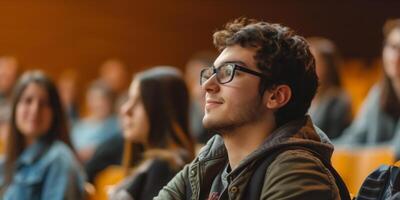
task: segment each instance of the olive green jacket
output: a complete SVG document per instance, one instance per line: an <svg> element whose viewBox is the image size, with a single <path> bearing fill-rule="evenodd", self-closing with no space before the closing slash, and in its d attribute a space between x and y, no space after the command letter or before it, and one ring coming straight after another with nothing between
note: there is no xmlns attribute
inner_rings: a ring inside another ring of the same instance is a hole
<svg viewBox="0 0 400 200"><path fill-rule="evenodd" d="M261 191L260 199L279 200L336 200L340 199L338 188L335 183L335 179L329 171L320 160L311 153L305 150L288 150L278 155L266 170L264 181ZM229 199L236 200L244 198L243 195L247 185L251 180L252 175L260 160L266 158L269 152L290 145L300 146L309 148L329 160L333 152L333 147L324 133L319 129L315 127L309 117L290 122L282 126L273 132L258 149L253 152L243 160L240 163L228 176L229 183L228 190ZM218 134L212 138L200 152L198 156L171 180L159 193L155 199L160 200L179 200L183 199L200 200L206 200L209 194L211 185L215 177L226 165L228 161L226 149L224 145L223 140Z"/></svg>

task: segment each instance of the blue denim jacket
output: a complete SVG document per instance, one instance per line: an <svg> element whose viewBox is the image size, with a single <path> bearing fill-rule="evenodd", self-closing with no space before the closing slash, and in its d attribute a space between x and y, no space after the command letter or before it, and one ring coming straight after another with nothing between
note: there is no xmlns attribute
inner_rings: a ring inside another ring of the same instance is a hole
<svg viewBox="0 0 400 200"><path fill-rule="evenodd" d="M43 142L37 142L26 149L21 155L16 162L16 170L13 177L12 183L8 186L1 199L8 200L35 200L44 199L48 200L77 199L81 199L83 196L84 177L78 163L69 147L60 141L55 141L50 146L46 147ZM3 162L1 165L0 182L2 186L4 181L4 177Z"/></svg>

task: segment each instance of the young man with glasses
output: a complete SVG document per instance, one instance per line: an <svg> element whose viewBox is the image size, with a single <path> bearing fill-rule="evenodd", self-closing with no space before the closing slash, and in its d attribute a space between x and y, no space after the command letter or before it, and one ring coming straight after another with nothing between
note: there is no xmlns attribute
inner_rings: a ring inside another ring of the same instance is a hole
<svg viewBox="0 0 400 200"><path fill-rule="evenodd" d="M224 29L214 33L214 44L221 52L214 65L201 70L200 83L206 94L205 114L203 121L205 128L215 131L215 135L201 151L196 159L188 165L161 191L156 199L210 199L262 199L325 200L348 199L348 194L340 178L330 164L333 147L324 133L315 127L306 113L317 90L318 80L315 71L315 61L304 38L295 34L287 27L275 24L240 18L226 25Z"/></svg>

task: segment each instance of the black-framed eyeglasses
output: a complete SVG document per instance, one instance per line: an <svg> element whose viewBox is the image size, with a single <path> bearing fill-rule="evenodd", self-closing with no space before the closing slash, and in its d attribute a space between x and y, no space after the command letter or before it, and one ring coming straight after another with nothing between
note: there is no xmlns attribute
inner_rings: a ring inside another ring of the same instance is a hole
<svg viewBox="0 0 400 200"><path fill-rule="evenodd" d="M259 77L263 79L267 76L263 74L249 69L241 66L235 63L224 63L224 64L217 68L213 66L205 69L201 70L200 77L200 85L204 84L205 82L215 74L216 74L216 78L219 84L224 84L228 83L232 81L235 75L236 70L239 70Z"/></svg>

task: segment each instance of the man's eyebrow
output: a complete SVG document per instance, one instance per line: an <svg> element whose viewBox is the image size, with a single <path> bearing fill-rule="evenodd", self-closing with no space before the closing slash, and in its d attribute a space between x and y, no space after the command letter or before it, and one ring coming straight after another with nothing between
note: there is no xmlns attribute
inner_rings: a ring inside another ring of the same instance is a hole
<svg viewBox="0 0 400 200"><path fill-rule="evenodd" d="M233 60L229 60L229 61L222 62L219 66L214 66L217 67L218 67L224 64L237 64L243 67L249 68L248 67L248 65L242 61Z"/></svg>

